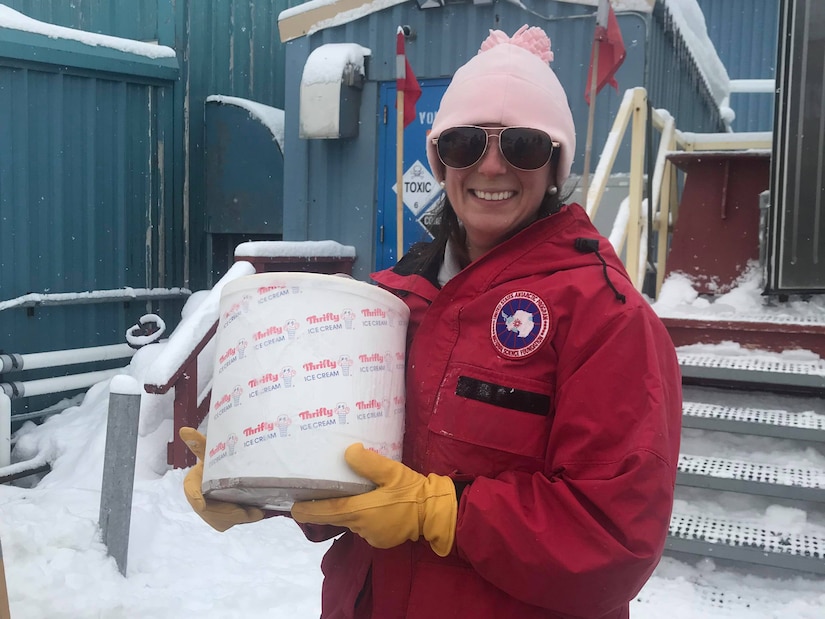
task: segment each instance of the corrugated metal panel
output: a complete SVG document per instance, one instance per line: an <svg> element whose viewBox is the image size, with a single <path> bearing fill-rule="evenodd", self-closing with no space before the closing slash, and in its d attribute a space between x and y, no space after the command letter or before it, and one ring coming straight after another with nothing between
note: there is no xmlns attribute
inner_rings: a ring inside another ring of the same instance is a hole
<svg viewBox="0 0 825 619"><path fill-rule="evenodd" d="M731 79L759 79L774 78L776 74L778 19L780 0L698 0L698 4L703 11L709 36ZM737 131L768 131L773 127L774 95L763 94L734 94L731 98L731 105L737 115L732 127Z"/></svg>
<svg viewBox="0 0 825 619"><path fill-rule="evenodd" d="M211 284L221 273L208 273L211 257L206 236L205 160L203 147L205 143L205 99L211 95L225 95L248 99L280 109L284 109L284 75L285 53L277 26L277 19L280 12L302 2L279 0L252 3L247 0L212 0L208 2L190 0L175 15L185 26L179 36L180 44L187 50L184 71L189 76L183 85L189 133L184 156L188 173L188 209L190 216L191 269L189 286L194 289L201 289ZM273 196L273 208L281 208L281 196Z"/></svg>
<svg viewBox="0 0 825 619"><path fill-rule="evenodd" d="M163 174L169 170L158 169L157 138L160 131L153 110L157 108L157 87L36 68L0 66L0 274L0 299L9 300L31 292L62 293L127 287L141 288L158 286L157 267L160 239L158 195ZM0 348L15 352L29 352L122 341L124 329L146 310L138 306L124 313L123 308L107 304L87 312L69 311L64 320L55 320L60 310L5 309L0 315ZM42 323L44 313L50 320Z"/></svg>
<svg viewBox="0 0 825 619"><path fill-rule="evenodd" d="M717 107L692 52L664 4L658 1L654 7L652 24L649 32L648 69L646 80L649 100L652 106L665 109L674 117L677 128L683 131L700 132L717 132L725 129Z"/></svg>
<svg viewBox="0 0 825 619"><path fill-rule="evenodd" d="M788 0L783 9L782 23L783 43L778 82L781 92L778 110L772 183L771 226L771 241L768 265L768 289L775 293L825 293L825 158L825 32L825 4L820 0Z"/></svg>

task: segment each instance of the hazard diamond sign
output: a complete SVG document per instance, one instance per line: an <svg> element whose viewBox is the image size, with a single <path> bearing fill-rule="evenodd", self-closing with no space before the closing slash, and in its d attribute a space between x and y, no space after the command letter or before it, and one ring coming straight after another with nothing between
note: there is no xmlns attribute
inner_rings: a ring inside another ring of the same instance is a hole
<svg viewBox="0 0 825 619"><path fill-rule="evenodd" d="M404 174L402 178L403 182L403 188L402 199L404 203L413 213L417 217L440 192L441 188L427 169L417 159ZM397 194L397 183L392 188Z"/></svg>

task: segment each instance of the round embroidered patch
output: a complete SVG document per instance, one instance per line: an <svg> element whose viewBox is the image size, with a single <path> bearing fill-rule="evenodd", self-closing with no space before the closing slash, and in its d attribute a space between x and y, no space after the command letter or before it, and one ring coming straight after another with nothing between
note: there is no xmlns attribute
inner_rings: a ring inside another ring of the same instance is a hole
<svg viewBox="0 0 825 619"><path fill-rule="evenodd" d="M493 344L499 354L505 357L515 359L527 357L537 351L544 341L550 328L550 314L543 300L533 293L525 291L515 291L505 296L498 304L494 312L491 323L491 336Z"/></svg>

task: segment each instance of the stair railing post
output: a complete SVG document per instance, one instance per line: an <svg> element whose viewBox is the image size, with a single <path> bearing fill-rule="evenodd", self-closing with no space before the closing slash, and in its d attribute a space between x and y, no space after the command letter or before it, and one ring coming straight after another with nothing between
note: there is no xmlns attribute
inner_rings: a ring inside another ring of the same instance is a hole
<svg viewBox="0 0 825 619"><path fill-rule="evenodd" d="M645 145L647 126L647 98L646 91L641 88L634 88L633 100L631 146L631 161L629 177L629 216L627 226L626 259L626 269L637 290L641 290L643 282L643 277L640 273L640 261L642 222L642 202L644 197Z"/></svg>

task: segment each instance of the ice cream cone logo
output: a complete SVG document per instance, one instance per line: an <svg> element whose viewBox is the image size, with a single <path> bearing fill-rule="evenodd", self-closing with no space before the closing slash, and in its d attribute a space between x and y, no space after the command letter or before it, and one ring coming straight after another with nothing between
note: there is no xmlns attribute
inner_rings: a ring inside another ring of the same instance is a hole
<svg viewBox="0 0 825 619"><path fill-rule="evenodd" d="M335 410L338 417L339 423L343 425L347 423L346 418L350 411L350 407L344 402L339 402L336 406Z"/></svg>
<svg viewBox="0 0 825 619"><path fill-rule="evenodd" d="M245 356L245 351L248 345L247 339L242 339L237 343L238 358L242 360Z"/></svg>
<svg viewBox="0 0 825 619"><path fill-rule="evenodd" d="M388 323L390 327L394 327L395 319L395 311L391 310L389 310L387 314L388 322Z"/></svg>
<svg viewBox="0 0 825 619"><path fill-rule="evenodd" d="M386 371L391 373L393 370L394 361L394 356L390 351L386 351L384 356L385 362L385 367Z"/></svg>
<svg viewBox="0 0 825 619"><path fill-rule="evenodd" d="M295 369L291 366L287 366L281 370L281 374L283 378L284 387L289 388L293 386L293 379L297 373Z"/></svg>
<svg viewBox="0 0 825 619"><path fill-rule="evenodd" d="M232 397L233 405L236 406L240 404L240 400L243 392L243 388L239 385L236 385L232 392Z"/></svg>
<svg viewBox="0 0 825 619"><path fill-rule="evenodd" d="M343 376L350 376L350 369L353 365L353 361L351 357L347 355L343 355L339 357L339 363Z"/></svg>
<svg viewBox="0 0 825 619"><path fill-rule="evenodd" d="M293 340L299 327L299 322L293 319L288 319L284 326L287 331L288 339Z"/></svg>
<svg viewBox="0 0 825 619"><path fill-rule="evenodd" d="M278 428L280 438L281 437L288 437L288 429L292 422L291 418L286 415L279 415L276 420L276 424Z"/></svg>
<svg viewBox="0 0 825 619"><path fill-rule="evenodd" d="M245 313L249 312L252 296L247 294L242 297L241 304L242 311Z"/></svg>
<svg viewBox="0 0 825 619"><path fill-rule="evenodd" d="M353 325L356 315L354 311L349 308L345 308L342 312L341 316L344 321L345 327L347 329L352 329Z"/></svg>
<svg viewBox="0 0 825 619"><path fill-rule="evenodd" d="M233 456L235 452L235 447L238 441L238 437L233 433L227 438L228 454Z"/></svg>

